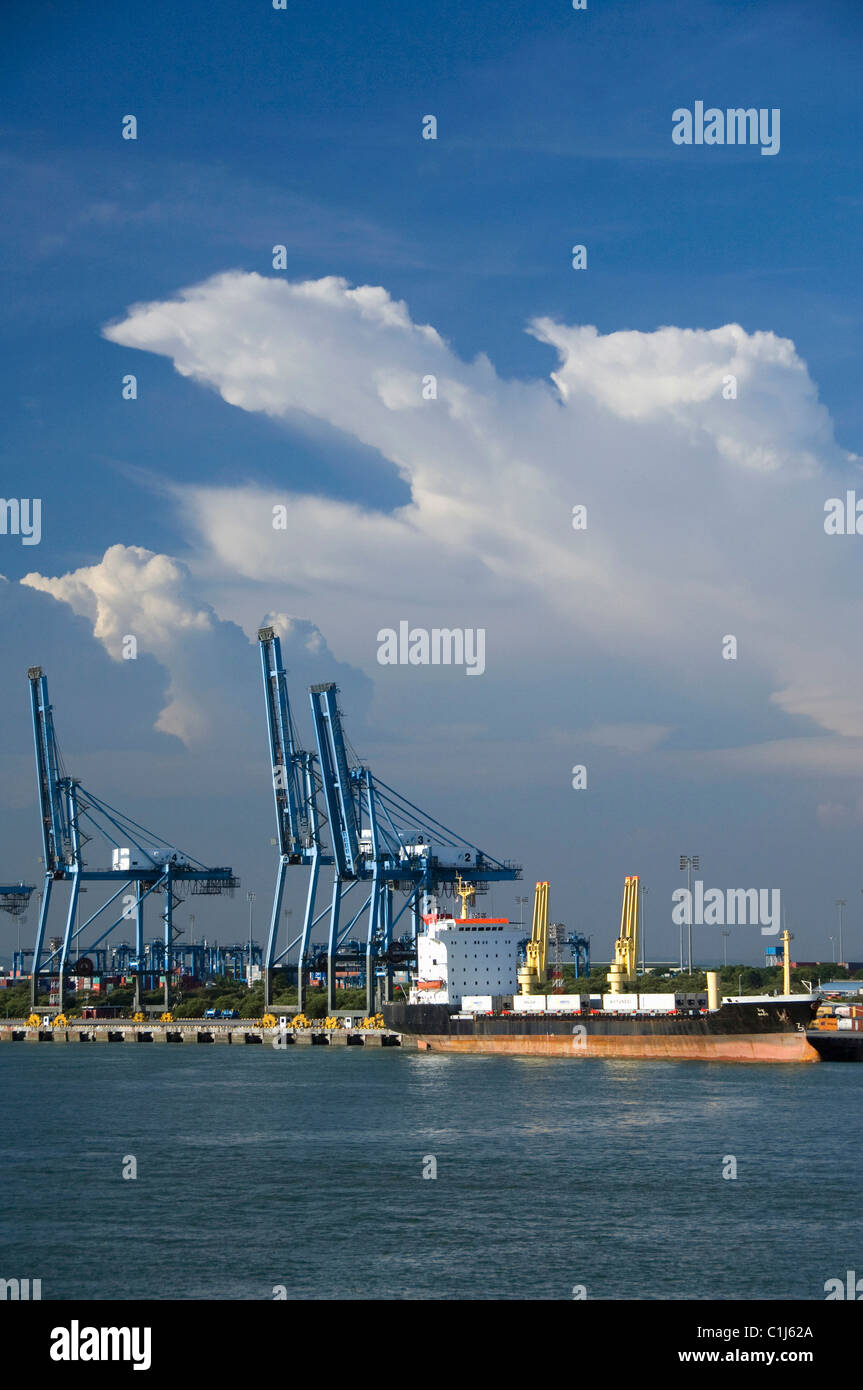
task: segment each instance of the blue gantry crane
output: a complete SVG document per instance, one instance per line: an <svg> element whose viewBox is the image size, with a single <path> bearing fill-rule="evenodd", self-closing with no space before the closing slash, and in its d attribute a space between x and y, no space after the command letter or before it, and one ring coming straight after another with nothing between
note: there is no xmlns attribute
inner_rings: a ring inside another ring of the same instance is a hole
<svg viewBox="0 0 863 1390"><path fill-rule="evenodd" d="M366 1006L370 1013L375 1006L375 980L379 970L383 978L384 998L391 998L393 968L412 962L423 903L462 884L481 894L487 890L490 881L515 880L522 874L520 865L491 857L378 779L349 752L333 682L311 686L310 698L316 753L298 748L278 635L271 626L259 629L279 851L275 896L264 962L265 1005L270 1006L273 967L298 945L298 1005L302 1009L308 968L311 929L329 914L326 960L328 1008L335 1008L336 971L340 951L366 913L365 950ZM276 955L286 872L290 865L308 866L310 873L302 931ZM334 869L330 906L314 916L321 867ZM359 884L366 884L366 896L344 927L341 923L342 900ZM395 928L405 913L410 927L396 938ZM394 893L402 893L404 901L394 915Z"/></svg>
<svg viewBox="0 0 863 1390"><path fill-rule="evenodd" d="M576 979L590 976L590 938L559 922L548 924L548 963L550 967L559 967L570 963L574 965ZM518 946L526 951L526 940Z"/></svg>
<svg viewBox="0 0 863 1390"><path fill-rule="evenodd" d="M334 864L333 856L322 843L318 800L321 784L316 772L314 755L299 748L296 739L280 642L273 629L268 627L258 631L262 666L277 831L276 840L279 853L272 913L263 966L265 1008L270 1007L273 969L299 943L298 997L299 1009L303 1007L304 978L311 928L318 919L313 917L321 867ZM304 866L310 870L302 932L277 955L278 934L287 870L292 865Z"/></svg>
<svg viewBox="0 0 863 1390"><path fill-rule="evenodd" d="M575 975L577 979L582 977L587 978L590 974L590 938L574 931L564 938L564 942L570 949L575 967Z"/></svg>
<svg viewBox="0 0 863 1390"><path fill-rule="evenodd" d="M122 898L122 907L117 917L87 949L95 949L119 924L135 919L135 952L131 962L136 980L135 1005L141 1007L140 977L144 969L144 903L152 895L162 894L162 967L164 971L166 1008L168 1003L168 984L178 930L173 923L173 910L186 894L211 895L233 891L239 884L230 867L207 867L135 822L85 788L79 780L66 774L58 748L46 678L40 666L28 669L42 833L45 880L34 949L30 999L36 1005L41 975L58 975L57 1003L63 1009L64 979L72 945L91 924ZM61 945L41 960L54 883L58 881L68 882L71 887ZM81 885L89 880L114 886L114 892L81 925L76 924ZM111 868L90 868L83 856L85 846L96 837L111 848Z"/></svg>

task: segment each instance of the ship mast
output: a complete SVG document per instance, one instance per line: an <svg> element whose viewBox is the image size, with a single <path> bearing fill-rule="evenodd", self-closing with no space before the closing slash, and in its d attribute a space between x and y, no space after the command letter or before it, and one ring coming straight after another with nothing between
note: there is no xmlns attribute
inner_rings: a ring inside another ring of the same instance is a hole
<svg viewBox="0 0 863 1390"><path fill-rule="evenodd" d="M468 903L472 908L475 903L475 885L463 880L460 875L457 875L456 882L456 893L461 899L461 920L466 920L468 915L467 911Z"/></svg>

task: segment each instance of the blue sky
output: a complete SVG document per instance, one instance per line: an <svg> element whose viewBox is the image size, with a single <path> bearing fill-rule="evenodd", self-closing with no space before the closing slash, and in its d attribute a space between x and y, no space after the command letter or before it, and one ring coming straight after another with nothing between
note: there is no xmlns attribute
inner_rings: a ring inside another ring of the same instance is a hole
<svg viewBox="0 0 863 1390"><path fill-rule="evenodd" d="M3 685L13 713L2 740L8 758L4 874L32 873L36 824L26 822L24 666L38 658L64 699L61 725L108 778L117 778L120 749L134 750L126 785L164 820L196 825L263 895L270 877L266 785L257 786L257 657L224 706L250 715L233 719L232 782L220 807L172 792L203 753L154 728L175 656L148 654L131 681L67 604L14 584L31 570L53 578L100 563L108 546L139 546L189 565L191 601L218 615L201 703L213 699L223 660L240 670L249 631L270 610L319 626L331 666L355 692L357 718L380 773L437 812L461 803L472 822L457 828L560 884L557 912L610 941L622 874L638 870L667 903L682 836L693 836L720 883L782 882L812 955L835 896L856 897L857 789L838 750L756 779L741 769L596 751L590 805L575 812L565 765L584 760L576 731L604 723L667 726L670 749L704 754L807 737L857 740L855 720L816 722L814 701L774 702L784 677L760 668L738 683L704 676L697 619L680 634L693 659L671 680L666 659L570 636L539 608L534 626L549 636L545 650L517 640L486 677L387 686L370 641L355 634L396 613L404 572L383 554L361 618L354 582L328 579L321 595L311 562L238 582L195 521L196 488L279 490L390 515L411 501L411 478L366 423L335 423L324 410L280 418L224 400L215 367L193 380L176 372L172 352L123 345L102 335L138 302L165 302L227 270L273 277L271 246L286 244L290 282L339 276L406 302L413 324L432 324L468 373L478 353L492 360L501 401L546 378L559 359L554 345L524 332L530 319L595 325L601 334L739 326L790 340L833 424L813 498L854 485L863 417L857 351L861 303L859 79L863 17L855 3L682 3L496 4L313 5L292 0L284 13L261 0L184 5L136 0L126 5L10 6L2 17L4 241L3 495L44 498L43 543L35 549L0 536L0 572L7 577ZM755 148L676 148L669 139L673 108L705 104L781 108L781 153L766 159ZM792 515L777 508L777 563L756 574L743 611L753 613L791 550L806 551ZM859 569L851 552L832 554L822 600L826 618L855 593ZM505 623L512 594L490 590L484 610L467 571L463 623ZM614 449L662 457L662 425L649 421L616 433ZM676 495L684 582L687 520L704 506L697 477ZM839 708L857 673L843 666L824 677ZM117 705L94 724L89 679ZM727 556L730 589L750 560L745 547ZM638 483L633 477L617 493L626 526ZM571 270L570 246L588 245L589 271ZM119 379L137 373L140 399L124 403ZM466 750L476 736L488 747L472 777ZM119 138L124 114L138 116L138 141ZM424 114L438 116L438 141L419 138ZM435 731L417 751L414 720ZM486 495L490 519L498 508L492 472ZM298 660L303 680L331 674ZM746 506L772 508L755 485ZM435 573L425 576L432 611ZM574 582L572 612L585 600Z"/></svg>

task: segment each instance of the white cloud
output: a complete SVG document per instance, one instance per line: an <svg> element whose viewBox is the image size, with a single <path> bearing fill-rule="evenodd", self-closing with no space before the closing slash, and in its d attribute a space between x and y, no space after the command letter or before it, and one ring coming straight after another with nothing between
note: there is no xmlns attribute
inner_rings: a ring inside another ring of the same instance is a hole
<svg viewBox="0 0 863 1390"><path fill-rule="evenodd" d="M123 639L129 636L136 638L138 658L150 654L173 670L168 703L161 712L156 727L162 732L176 735L186 742L198 742L207 735L210 717L194 689L183 689L175 675L182 646L188 650L196 635L210 633L217 620L212 612L190 600L188 570L176 560L136 546L111 545L99 563L53 579L34 572L27 575L20 582L68 604L76 614L92 621L94 634L114 660L123 661Z"/></svg>
<svg viewBox="0 0 863 1390"><path fill-rule="evenodd" d="M21 580L22 585L50 595L92 623L94 635L113 659L123 663L123 638L130 636L137 638L137 660L150 656L168 670L170 681L165 704L154 726L158 731L175 735L188 745L218 744L225 752L243 747L247 733L258 745L263 722L257 659L246 635L233 623L220 620L212 608L198 597L196 583L183 562L136 546L112 545L99 563L55 578L31 572ZM338 666L340 678L356 685L356 674L335 662L319 629L310 621L275 612L266 619L279 631L286 660L297 673L298 683L321 679L320 670Z"/></svg>
<svg viewBox="0 0 863 1390"><path fill-rule="evenodd" d="M178 636L184 632L209 630L214 622L212 612L188 599L189 577L186 567L171 557L156 554L139 546L118 545L110 546L99 565L85 567L59 578L48 578L34 572L25 576L21 582L67 603L79 615L91 619L95 635L115 661L123 659L122 642L125 634L136 635L141 646L160 656L173 646Z"/></svg>
<svg viewBox="0 0 863 1390"><path fill-rule="evenodd" d="M834 449L829 413L819 404L814 386L791 341L765 331L748 334L735 323L711 331L663 327L649 334L624 330L601 337L593 326L570 328L543 317L532 324L533 336L557 349L562 365L551 375L566 402L589 396L621 419L643 422L666 419L710 440L725 461L762 472L782 468L806 475L817 471L820 457ZM736 400L722 393L733 376Z"/></svg>
<svg viewBox="0 0 863 1390"><path fill-rule="evenodd" d="M377 286L354 289L336 276L304 284L232 271L185 291L175 300L138 306L105 333L114 342L168 356L181 374L216 390L232 405L290 422L302 414L327 422L384 455L410 486L411 501L389 513L263 485L178 489L195 542L189 563L223 584L222 600L249 630L262 585L289 587L351 660L373 668L375 631L397 620L488 628L486 681L508 682L517 664L533 661L546 680L584 681L588 661L619 662L632 681L629 707L619 723L641 722L640 691L647 679L697 708L735 700L770 720L798 714L841 736L863 736L863 665L848 635L858 629L856 605L847 597L851 539L824 536L823 504L856 459L836 446L828 414L793 344L768 332L748 334L739 326L610 333L537 319L529 330L559 354L551 382L503 382L484 356L466 364L430 326L413 324L406 307ZM721 639L731 632L740 642L737 662L721 660ZM588 507L588 530L575 533L569 519L576 502ZM274 504L288 504L287 530L272 529ZM436 375L438 400L423 400L422 379ZM723 380L737 376L737 400L723 399Z"/></svg>

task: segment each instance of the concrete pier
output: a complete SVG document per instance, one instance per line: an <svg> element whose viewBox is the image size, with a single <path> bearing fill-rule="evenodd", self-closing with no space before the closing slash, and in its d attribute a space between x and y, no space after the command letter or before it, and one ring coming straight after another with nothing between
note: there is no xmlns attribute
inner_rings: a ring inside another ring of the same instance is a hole
<svg viewBox="0 0 863 1390"><path fill-rule="evenodd" d="M58 1028L29 1028L24 1020L5 1020L0 1026L0 1043L20 1042L73 1045L84 1042L136 1044L171 1043L210 1045L271 1045L278 1038L277 1051L295 1046L374 1047L415 1047L415 1040L384 1029L341 1029L313 1028L281 1030L262 1027L252 1021L227 1021L219 1023L197 1020L178 1020L172 1024L156 1023L144 1025L124 1020L77 1020Z"/></svg>

